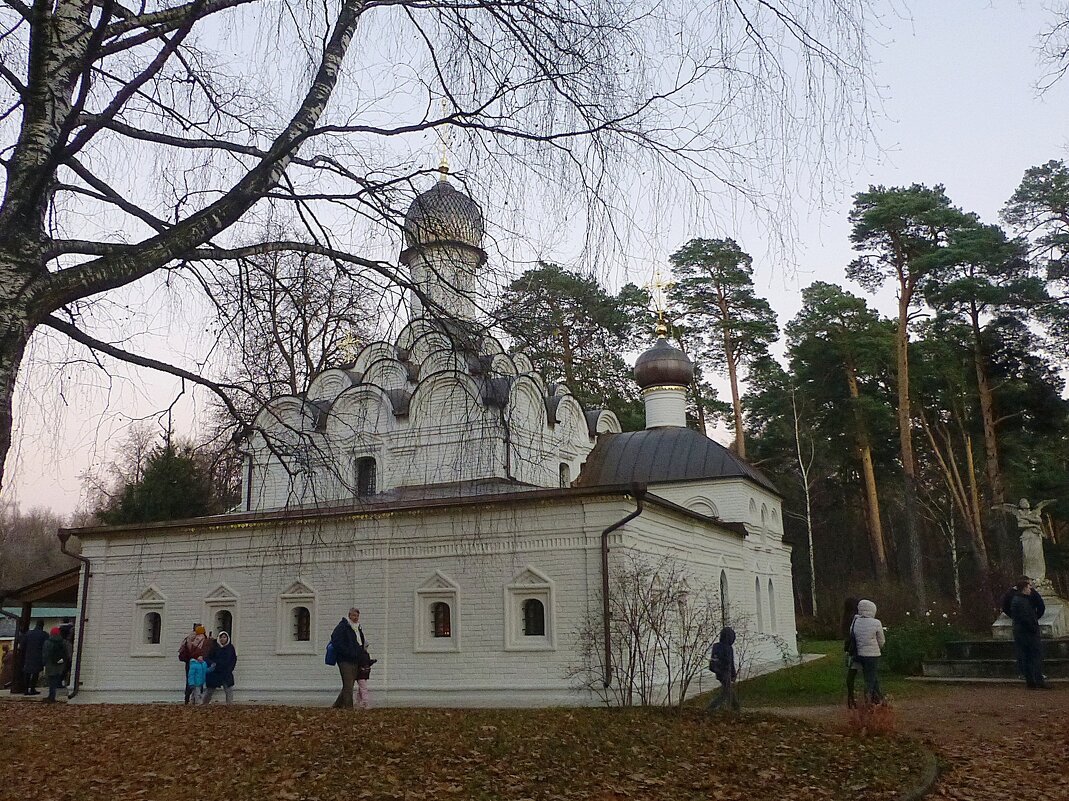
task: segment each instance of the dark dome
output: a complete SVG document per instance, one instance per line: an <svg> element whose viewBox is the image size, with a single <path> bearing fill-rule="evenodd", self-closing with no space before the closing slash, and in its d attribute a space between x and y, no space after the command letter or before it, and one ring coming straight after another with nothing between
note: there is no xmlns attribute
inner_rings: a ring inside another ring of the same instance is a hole
<svg viewBox="0 0 1069 801"><path fill-rule="evenodd" d="M483 213L477 203L465 194L457 190L447 182L441 179L433 187L417 196L412 203L405 218L404 227L406 246L411 247L438 242L460 242L480 249L484 233Z"/></svg>
<svg viewBox="0 0 1069 801"><path fill-rule="evenodd" d="M719 443L690 428L664 427L631 432L600 435L576 482L576 486L590 487L604 485L645 484L731 477L746 478L779 495L778 490L767 477Z"/></svg>
<svg viewBox="0 0 1069 801"><path fill-rule="evenodd" d="M678 386L688 386L692 383L694 375L694 365L684 352L670 345L664 337L660 337L653 347L641 354L636 361L634 369L635 380L641 388L661 385Z"/></svg>

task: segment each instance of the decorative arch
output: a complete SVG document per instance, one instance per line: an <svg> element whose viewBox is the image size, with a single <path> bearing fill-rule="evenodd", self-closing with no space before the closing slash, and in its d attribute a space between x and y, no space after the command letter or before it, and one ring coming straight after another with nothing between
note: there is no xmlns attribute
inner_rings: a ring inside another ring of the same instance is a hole
<svg viewBox="0 0 1069 801"><path fill-rule="evenodd" d="M327 421L326 434L335 444L350 445L355 440L370 444L367 437L374 436L374 442L378 442L376 435L394 430L398 427L393 401L385 389L375 384L362 383L343 392L335 401Z"/></svg>
<svg viewBox="0 0 1069 801"><path fill-rule="evenodd" d="M443 332L436 330L430 330L424 332L411 342L407 348L409 361L419 366L421 373L427 373L428 371L425 366L425 361L431 354L442 351L449 352L454 352L452 341Z"/></svg>
<svg viewBox="0 0 1069 801"><path fill-rule="evenodd" d="M327 369L315 377L309 387L307 394L308 398L323 398L332 399L351 387L359 383L362 377L360 373L339 368Z"/></svg>
<svg viewBox="0 0 1069 801"><path fill-rule="evenodd" d="M377 385L386 390L406 388L410 382L409 368L394 357L384 357L375 360L368 365L362 377L365 383Z"/></svg>
<svg viewBox="0 0 1069 801"><path fill-rule="evenodd" d="M557 419L561 427L562 439L567 443L582 445L589 442L589 435L585 415L581 405L574 395L568 393L562 397L557 409Z"/></svg>
<svg viewBox="0 0 1069 801"><path fill-rule="evenodd" d="M410 420L413 425L447 425L451 423L469 424L482 416L483 411L480 388L472 377L458 371L449 371L431 375L420 382L414 390L410 404Z"/></svg>
<svg viewBox="0 0 1069 801"><path fill-rule="evenodd" d="M707 496L703 495L699 495L691 498L683 504L686 508L708 517L719 518L719 513L715 502Z"/></svg>
<svg viewBox="0 0 1069 801"><path fill-rule="evenodd" d="M352 369L361 373L365 373L369 365L380 359L396 359L397 346L385 341L379 340L367 344L357 355Z"/></svg>
<svg viewBox="0 0 1069 801"><path fill-rule="evenodd" d="M544 431L553 421L547 416L547 410L542 389L537 382L528 375L519 375L514 381L510 389L507 410L510 423L514 426L526 427L534 431Z"/></svg>
<svg viewBox="0 0 1069 801"><path fill-rule="evenodd" d="M516 375L525 375L534 374L538 375L541 381L541 373L536 369L531 360L525 353L519 352L512 353L512 359L515 366ZM544 389L544 380L542 380L543 387Z"/></svg>

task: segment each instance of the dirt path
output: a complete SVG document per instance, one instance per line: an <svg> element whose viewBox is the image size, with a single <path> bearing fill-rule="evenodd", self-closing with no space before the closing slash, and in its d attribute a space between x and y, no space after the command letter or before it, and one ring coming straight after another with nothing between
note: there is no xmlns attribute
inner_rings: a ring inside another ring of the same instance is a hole
<svg viewBox="0 0 1069 801"><path fill-rule="evenodd" d="M895 705L898 731L922 740L940 759L942 770L938 783L929 798L959 801L1020 798L1069 799L1069 687L1062 685L1050 691L1030 691L1020 686L948 686L923 697L903 700ZM846 724L845 710L835 707L795 707L775 711L837 726Z"/></svg>

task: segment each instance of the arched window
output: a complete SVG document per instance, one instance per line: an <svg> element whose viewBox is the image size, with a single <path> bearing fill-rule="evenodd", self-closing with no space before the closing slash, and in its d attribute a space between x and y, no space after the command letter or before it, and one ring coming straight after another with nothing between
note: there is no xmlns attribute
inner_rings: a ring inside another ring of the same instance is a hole
<svg viewBox="0 0 1069 801"><path fill-rule="evenodd" d="M372 457L361 457L356 460L356 493L357 497L368 497L376 493L376 460Z"/></svg>
<svg viewBox="0 0 1069 801"><path fill-rule="evenodd" d="M309 642L311 638L311 616L309 608L305 606L294 606L292 610L293 641L298 642Z"/></svg>
<svg viewBox="0 0 1069 801"><path fill-rule="evenodd" d="M756 615L757 613L757 628L759 632L763 632L765 628L763 611L762 590L759 577L755 577Z"/></svg>
<svg viewBox="0 0 1069 801"><path fill-rule="evenodd" d="M451 612L449 604L445 602L440 601L432 604L431 608L432 626L432 636L435 638L447 638L451 637Z"/></svg>
<svg viewBox="0 0 1069 801"><path fill-rule="evenodd" d="M524 601L522 606L523 614L523 634L526 636L545 636L545 607L541 600L531 598Z"/></svg>
<svg viewBox="0 0 1069 801"><path fill-rule="evenodd" d="M234 638L233 623L233 615L229 610L221 609L216 611L213 621L215 634L218 635L219 632L224 631L228 633L232 639Z"/></svg>
<svg viewBox="0 0 1069 801"><path fill-rule="evenodd" d="M772 633L777 632L777 620L775 594L772 580L770 578L767 585L768 599L769 628Z"/></svg>
<svg viewBox="0 0 1069 801"><path fill-rule="evenodd" d="M568 463L561 462L559 466L559 486L562 488L569 487L571 482L570 473L570 467Z"/></svg>
<svg viewBox="0 0 1069 801"><path fill-rule="evenodd" d="M316 627L316 595L313 589L299 579L293 582L278 596L279 603L276 619L276 654L310 654L315 652L316 646L313 640Z"/></svg>
<svg viewBox="0 0 1069 801"><path fill-rule="evenodd" d="M729 618L729 600L728 581L726 571L722 570L720 577L720 595L722 626L727 627Z"/></svg>
<svg viewBox="0 0 1069 801"><path fill-rule="evenodd" d="M148 644L156 645L161 643L162 618L158 612L147 612L144 617L144 636L143 643Z"/></svg>
<svg viewBox="0 0 1069 801"><path fill-rule="evenodd" d="M156 586L150 586L144 590L135 602L135 612L131 619L131 646L130 655L134 657L161 657L165 656L162 640L163 617L166 610L166 599Z"/></svg>

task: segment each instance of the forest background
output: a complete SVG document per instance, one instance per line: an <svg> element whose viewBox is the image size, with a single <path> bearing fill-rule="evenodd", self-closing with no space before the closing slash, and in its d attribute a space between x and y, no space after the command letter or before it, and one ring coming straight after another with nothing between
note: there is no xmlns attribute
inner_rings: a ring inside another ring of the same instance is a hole
<svg viewBox="0 0 1069 801"><path fill-rule="evenodd" d="M1014 571L1017 550L1011 521L991 507L1019 496L1065 498L1065 203L1064 163L1055 161L1030 169L995 227L956 207L939 186L872 187L856 194L849 225L856 258L839 280L824 279L803 290L801 311L791 320L778 320L755 282L746 246L722 237L733 221L721 218L704 230L695 206L687 212L690 240L674 253L667 316L671 337L699 363L699 380L692 389L692 424L732 436L735 449L773 476L786 496L797 563L796 601L803 611L827 610L845 590L879 592L884 608L924 610L933 598L987 614L991 597ZM85 501L77 519L119 522L211 513L231 505L238 459L232 437L263 401L277 394L300 394L311 375L393 326L403 306L389 259L370 262L308 240L328 231L318 219L263 216L240 231L258 247L204 248L170 233L171 223L89 172L113 166L98 156L87 169L76 152L101 133L178 149L187 172L165 171L166 193L176 196L175 214L195 222L205 195L187 181L214 174L198 162L200 152L222 149L229 170L264 160L264 150L229 141L217 91L228 68L185 58L186 31L226 6L194 6L115 22L86 12L83 28L117 40L105 46L91 36L77 97L60 61L54 76L72 103L49 132L70 145L52 150L65 180L10 184L11 214L31 219L42 235L33 280L43 286L30 317L16 302L6 320L34 322L5 345L7 375L17 370L27 332L40 323L51 331L30 341L34 380L22 384L22 421L59 430L39 396L66 406L73 375L99 369L100 391L136 384L113 361L168 369L127 349L182 319L187 290L202 291L218 314L209 330L187 332L213 347L190 371L170 369L179 386L171 402L131 427L123 442L84 473ZM781 62L767 61L736 134L783 122L769 151L747 152L726 174L729 196L770 222L806 180L837 182L872 123L862 5L828 12L827 42L785 34L826 94L794 95ZM498 328L553 369L587 403L617 408L627 428L642 425L626 358L648 346L651 327L646 290L632 283L611 293L603 284L607 271L576 262L563 267L546 261L492 292L485 308ZM446 127L462 132L468 169L459 180L490 186L510 178L506 165L519 164L552 186L564 186L547 162L520 159L499 117L489 121L501 149L480 158L482 124L455 94L438 115L419 110L413 153ZM181 127L185 96L131 94L144 79L167 86L189 76L215 130L199 141L154 132L143 122L161 112ZM488 80L496 69L511 70L449 15L443 17L473 59L472 87L507 105L517 98L515 83ZM356 5L347 3L323 52L322 69L285 131L307 125L303 112L319 114ZM398 176L372 188L388 223L431 171L417 159L401 159ZM222 401L200 417L193 440L175 438L171 417L206 377ZM1040 41L1049 71L1038 80L1040 93L1058 84L1068 62L1065 21L1055 15ZM109 214L118 211L136 218L171 249L131 268L156 251L131 248ZM48 530L48 513L21 514L9 499L2 531L20 553L32 554L20 530ZM133 73L89 80L95 58L148 57L178 24L181 33ZM591 48L581 66L600 86L615 86L632 74ZM595 95L610 132L625 139L637 130L617 103L627 92ZM85 297L154 269L178 252L183 257L137 291L82 303ZM18 35L53 24L10 1L12 56L25 57ZM2 73L16 109L51 95L30 92L41 74ZM638 176L642 166L594 135L591 146L612 172ZM24 271L26 226L5 226L5 271ZM98 241L64 238L59 213L97 222ZM268 208L321 200L294 186L273 187ZM580 172L583 208L608 210L612 195L583 182L595 173ZM877 291L898 296L898 312L886 321L865 302ZM559 134L538 128L546 118L535 105L522 106L543 148ZM498 235L529 225L520 205L500 218ZM1064 500L1046 510L1052 541L1063 537ZM789 251L797 221L786 217L768 229ZM759 59L773 40L756 35L734 56ZM227 101L274 112L235 83ZM637 150L687 160L689 149L657 151L657 141L642 139ZM357 134L344 119L311 131L313 135ZM226 194L224 202L241 205L267 191L258 184L253 193ZM716 20L709 33L726 33L746 20ZM105 343L90 332L105 321L117 332ZM677 218L668 195L647 198ZM422 102L428 88L418 81L403 84ZM740 158L714 143L703 155ZM313 169L325 162L304 158L292 170ZM747 189L747 178L761 173L763 189ZM248 133L262 139L275 130L270 123ZM55 204L56 191L74 196L76 204ZM113 88L122 119L104 102ZM344 205L348 198L334 186L328 200ZM74 414L87 433L100 423ZM562 75L536 73L547 87ZM825 196L814 187L806 196L818 205ZM174 71L156 72L176 52ZM560 240L534 229L527 239ZM196 509L172 501L196 497ZM757 252L758 265L778 254ZM85 204L108 211L94 218Z"/></svg>

